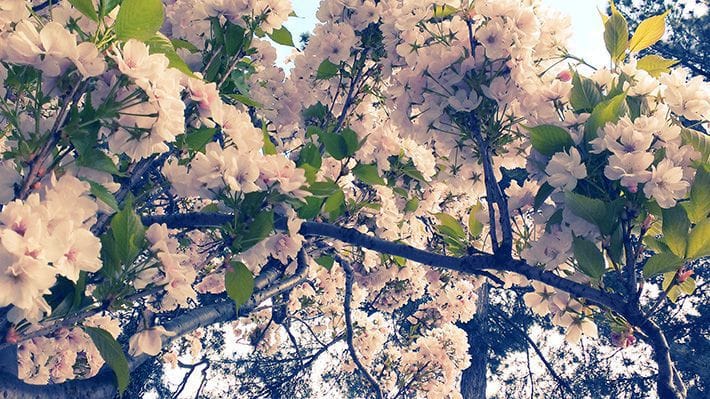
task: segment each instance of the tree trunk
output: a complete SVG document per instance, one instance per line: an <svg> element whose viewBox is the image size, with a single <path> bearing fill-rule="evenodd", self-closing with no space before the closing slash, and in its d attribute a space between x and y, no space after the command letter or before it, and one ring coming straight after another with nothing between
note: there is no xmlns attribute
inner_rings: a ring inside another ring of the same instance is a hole
<svg viewBox="0 0 710 399"><path fill-rule="evenodd" d="M488 298L489 286L485 282L478 291L477 312L472 320L461 327L468 333L469 352L471 359L471 366L463 372L461 384L461 394L464 399L485 399L486 395L488 358L489 346L487 342L488 326L488 315L489 305Z"/></svg>

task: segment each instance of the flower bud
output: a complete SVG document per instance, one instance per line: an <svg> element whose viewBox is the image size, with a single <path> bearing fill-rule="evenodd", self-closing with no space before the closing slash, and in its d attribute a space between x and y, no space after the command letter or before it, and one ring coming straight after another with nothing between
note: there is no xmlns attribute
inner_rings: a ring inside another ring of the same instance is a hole
<svg viewBox="0 0 710 399"><path fill-rule="evenodd" d="M559 72L557 76L557 79L561 80L559 81L567 82L571 80L572 79L572 75L570 71L568 70L564 70L560 72Z"/></svg>

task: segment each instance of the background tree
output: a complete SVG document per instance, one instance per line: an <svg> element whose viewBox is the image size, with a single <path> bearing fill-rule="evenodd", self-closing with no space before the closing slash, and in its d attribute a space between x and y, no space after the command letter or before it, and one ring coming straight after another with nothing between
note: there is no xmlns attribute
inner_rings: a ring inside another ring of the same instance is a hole
<svg viewBox="0 0 710 399"><path fill-rule="evenodd" d="M661 14L668 10L667 23L667 36L646 51L646 53L655 53L669 59L679 60L680 65L691 69L695 75L710 76L710 46L707 39L710 35L710 15L708 11L708 2L704 0L681 1L667 0L640 1L628 0L622 0L617 2L617 7L627 18L631 27L635 28L639 22L652 16Z"/></svg>

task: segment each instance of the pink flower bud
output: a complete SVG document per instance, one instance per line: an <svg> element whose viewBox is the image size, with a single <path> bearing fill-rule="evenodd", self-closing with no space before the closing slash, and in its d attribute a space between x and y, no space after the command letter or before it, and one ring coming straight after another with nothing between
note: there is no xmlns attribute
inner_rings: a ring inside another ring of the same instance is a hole
<svg viewBox="0 0 710 399"><path fill-rule="evenodd" d="M557 79L562 80L560 81L566 82L570 81L572 79L572 75L570 71L568 70L563 70L557 75Z"/></svg>

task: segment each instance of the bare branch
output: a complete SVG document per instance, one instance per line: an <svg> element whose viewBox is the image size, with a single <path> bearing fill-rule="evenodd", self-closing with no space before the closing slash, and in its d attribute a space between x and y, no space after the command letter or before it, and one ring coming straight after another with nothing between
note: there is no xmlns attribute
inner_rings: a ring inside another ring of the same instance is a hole
<svg viewBox="0 0 710 399"><path fill-rule="evenodd" d="M372 387L377 399L383 399L382 389L359 359L353 340L353 329L351 303L353 293L354 273L350 264L346 261L339 257L338 260L345 272L345 284L344 305L344 309L346 333L346 340L350 355L353 361Z"/></svg>

